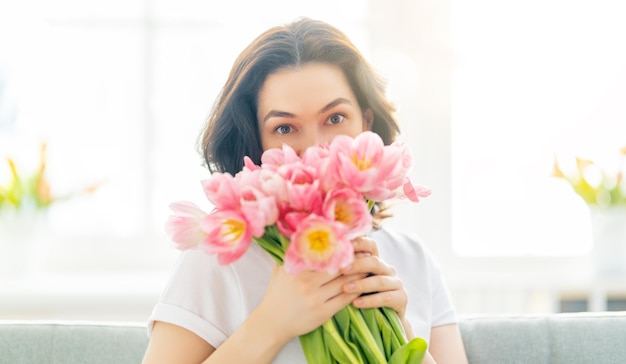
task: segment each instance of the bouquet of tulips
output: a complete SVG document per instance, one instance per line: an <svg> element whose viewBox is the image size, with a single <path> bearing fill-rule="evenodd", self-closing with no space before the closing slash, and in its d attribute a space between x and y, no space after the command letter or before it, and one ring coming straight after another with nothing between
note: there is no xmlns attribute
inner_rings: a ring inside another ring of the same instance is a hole
<svg viewBox="0 0 626 364"><path fill-rule="evenodd" d="M328 145L310 147L299 157L289 145L263 152L260 167L245 156L243 169L234 176L227 173L215 173L208 179L201 182L208 201L216 207L209 214L190 202L177 202L170 206L174 213L166 222L166 229L179 249L202 247L207 253L216 254L220 264L232 263L244 254L253 241L258 244L289 272L295 274L304 270L325 270L332 273L351 263L354 256L351 240L368 233L372 227L372 208L374 204L392 198L406 198L415 202L431 193L428 189L411 183L407 175L412 159L407 147L399 142L385 146L377 133L365 132L355 138L339 135ZM408 342L402 325L395 311L389 308L359 309L350 304L317 329L299 337L308 363L420 363L426 350L426 342L419 337Z"/></svg>

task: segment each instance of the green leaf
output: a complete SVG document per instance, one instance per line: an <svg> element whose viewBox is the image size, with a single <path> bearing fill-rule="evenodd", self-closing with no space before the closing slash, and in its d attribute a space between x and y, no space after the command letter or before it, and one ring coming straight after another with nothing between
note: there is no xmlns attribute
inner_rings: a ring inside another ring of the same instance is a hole
<svg viewBox="0 0 626 364"><path fill-rule="evenodd" d="M388 364L420 364L424 357L427 350L427 342L420 338L415 338L404 345L394 352L389 361Z"/></svg>
<svg viewBox="0 0 626 364"><path fill-rule="evenodd" d="M265 228L264 236L252 239L262 248L271 255L274 260L279 264L282 265L284 260L284 256L285 250L281 246L280 238L283 236L279 232L275 226L269 226Z"/></svg>
<svg viewBox="0 0 626 364"><path fill-rule="evenodd" d="M323 336L323 330L321 326L316 329L306 334L300 336L299 339L303 349L308 364L324 364L333 362L330 353L328 346L325 344Z"/></svg>
<svg viewBox="0 0 626 364"><path fill-rule="evenodd" d="M324 341L333 358L340 364L366 364L360 354L355 354L346 343L338 332L333 319L331 318L322 325L323 329Z"/></svg>
<svg viewBox="0 0 626 364"><path fill-rule="evenodd" d="M380 351L384 353L384 347L382 338L382 334L380 329L376 318L376 314L377 308L369 308L365 309L359 309L373 337L376 344Z"/></svg>
<svg viewBox="0 0 626 364"><path fill-rule="evenodd" d="M401 346L399 342L398 338L394 337L395 336L395 332L392 328L383 312L379 308L375 312L375 316L380 333L383 344L384 351L386 359L389 359L394 351L396 350Z"/></svg>
<svg viewBox="0 0 626 364"><path fill-rule="evenodd" d="M386 359L384 353L377 345L377 343L369 329L361 312L351 304L347 306L347 308L350 315L351 329L354 333L359 343L359 346L363 351L367 359L368 363L385 363Z"/></svg>
<svg viewBox="0 0 626 364"><path fill-rule="evenodd" d="M332 318L335 322L337 328L346 344L356 356L362 357L363 353L357 344L351 329L350 320L350 315L345 307L337 312Z"/></svg>
<svg viewBox="0 0 626 364"><path fill-rule="evenodd" d="M387 307L380 307L381 310L385 315L392 328L396 334L396 336L400 342L401 345L403 345L407 342L406 335L404 328L400 320L396 311L391 308Z"/></svg>
<svg viewBox="0 0 626 364"><path fill-rule="evenodd" d="M283 265L283 253L277 250L275 246L267 239L265 235L263 237L259 238L253 238L254 243L255 242L273 258L279 265Z"/></svg>

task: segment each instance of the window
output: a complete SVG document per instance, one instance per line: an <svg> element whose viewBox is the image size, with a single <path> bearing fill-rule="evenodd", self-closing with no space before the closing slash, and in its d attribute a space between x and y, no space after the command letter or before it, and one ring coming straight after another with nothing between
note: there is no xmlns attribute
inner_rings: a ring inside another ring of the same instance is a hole
<svg viewBox="0 0 626 364"><path fill-rule="evenodd" d="M458 58L452 78L452 188L453 193L452 222L454 251L463 255L566 255L585 254L591 247L591 225L587 206L563 180L550 178L555 158L567 168L575 168L573 161L575 156L593 160L608 169L619 169L618 152L626 143L626 105L623 101L626 94L626 44L623 40L626 28L623 18L626 7L620 0L603 0L592 3L559 0L511 2L481 0L477 2L452 1L452 44Z"/></svg>
<svg viewBox="0 0 626 364"><path fill-rule="evenodd" d="M104 270L120 264L120 255L156 254L135 263L140 265L159 257L159 245L172 256L174 252L161 229L169 212L168 203L178 200L204 201L199 181L209 176L195 147L197 137L237 54L258 34L269 26L290 21L304 14L334 23L347 33L362 50L366 51L368 37L364 23L369 15L367 4L359 1L325 1L303 4L278 0L269 2L241 1L220 2L151 0L111 1L95 3L67 0L41 1L13 2L0 12L0 139L0 181L6 181L11 175L3 160L10 155L23 170L37 169L40 142L47 143L47 171L53 195L61 195L99 183L96 193L82 195L52 206L47 215L47 228L65 244L63 250L87 253L76 259L76 266L88 267L91 259ZM61 270L60 263L50 263Z"/></svg>

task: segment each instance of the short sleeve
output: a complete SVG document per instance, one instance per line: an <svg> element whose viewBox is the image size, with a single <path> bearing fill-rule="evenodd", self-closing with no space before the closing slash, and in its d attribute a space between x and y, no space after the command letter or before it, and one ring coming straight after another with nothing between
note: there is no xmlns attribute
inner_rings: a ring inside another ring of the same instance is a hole
<svg viewBox="0 0 626 364"><path fill-rule="evenodd" d="M158 301L154 307L148 322L148 334L149 336L155 321L162 321L180 326L194 333L215 347L219 346L226 338L232 334L231 328L238 327L242 320L241 295L236 273L232 265L220 266L214 256L209 255L200 250L189 250L182 252L174 267L170 278Z"/></svg>
<svg viewBox="0 0 626 364"><path fill-rule="evenodd" d="M456 323L458 322L457 320L456 311L453 304L450 293L439 265L433 260L431 276L432 298L432 325L433 327Z"/></svg>

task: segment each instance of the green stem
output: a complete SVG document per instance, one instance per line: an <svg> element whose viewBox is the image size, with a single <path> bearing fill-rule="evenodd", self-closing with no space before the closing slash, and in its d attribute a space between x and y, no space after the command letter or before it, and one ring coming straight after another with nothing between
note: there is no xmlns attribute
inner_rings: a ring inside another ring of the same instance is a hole
<svg viewBox="0 0 626 364"><path fill-rule="evenodd" d="M399 340L400 344L403 345L407 343L407 339L404 327L401 322L396 311L391 308L387 307L381 307L381 311L385 314L385 316L390 324Z"/></svg>
<svg viewBox="0 0 626 364"><path fill-rule="evenodd" d="M332 359L328 345L325 344L323 337L323 327L318 327L318 328L306 334L300 336L299 339L303 349L308 364L324 364L331 363Z"/></svg>
<svg viewBox="0 0 626 364"><path fill-rule="evenodd" d="M380 349L360 311L351 304L346 307L350 315L353 330L359 340L360 347L364 350L369 359L374 360L375 363L386 363L386 359L384 353Z"/></svg>
<svg viewBox="0 0 626 364"><path fill-rule="evenodd" d="M322 325L325 332L333 342L331 343L326 340L325 341L328 346L334 344L339 349L340 353L333 353L336 354L342 354L340 355L333 355L336 360L341 363L352 364L363 364L362 358L355 356L355 355L346 343L343 338L338 331L336 326L334 320L331 318Z"/></svg>
<svg viewBox="0 0 626 364"><path fill-rule="evenodd" d="M358 309L364 319L376 343L379 350L385 354L385 347L383 343L382 336L382 332L378 324L376 317L376 311L378 311L378 308L368 308L364 309Z"/></svg>
<svg viewBox="0 0 626 364"><path fill-rule="evenodd" d="M253 240L267 252L272 256L277 263L282 265L284 260L284 256L286 248L282 246L282 236L274 226L266 227L265 232L263 236L259 238L253 238Z"/></svg>

